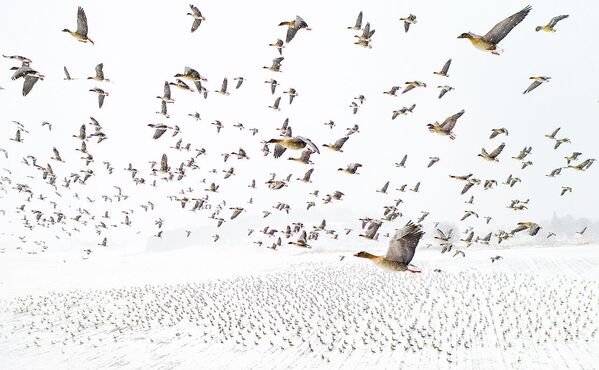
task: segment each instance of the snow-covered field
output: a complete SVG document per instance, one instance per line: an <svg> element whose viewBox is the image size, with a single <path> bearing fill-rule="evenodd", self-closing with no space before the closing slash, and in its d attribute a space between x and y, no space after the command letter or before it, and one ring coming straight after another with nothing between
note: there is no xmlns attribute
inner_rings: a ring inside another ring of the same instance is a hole
<svg viewBox="0 0 599 370"><path fill-rule="evenodd" d="M501 250L467 250L467 258L441 255L438 250L419 249L413 262L424 271L420 274L386 272L347 253L304 253L297 250L213 250L189 249L173 252L83 260L45 256L18 257L5 255L0 258L0 369L159 368L236 368L338 368L349 369L380 368L531 369L590 369L599 367L599 247L590 245L553 248L517 248ZM490 256L503 255L501 261L490 263Z"/></svg>

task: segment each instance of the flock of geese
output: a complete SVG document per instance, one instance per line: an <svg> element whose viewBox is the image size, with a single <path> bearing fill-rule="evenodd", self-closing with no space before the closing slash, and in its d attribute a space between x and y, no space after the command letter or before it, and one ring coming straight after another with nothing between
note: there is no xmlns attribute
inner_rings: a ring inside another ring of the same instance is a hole
<svg viewBox="0 0 599 370"><path fill-rule="evenodd" d="M178 140L153 159L147 169L132 163L115 165L102 159L102 142L108 139L107 130L93 116L73 136L83 161L56 168L55 163L65 163L57 147L52 147L52 155L42 159L31 155L21 158L11 156L12 147L25 145L33 129L15 120L15 133L0 148L4 155L0 160L12 166L4 169L0 182L0 195L23 200L17 209L2 209L0 216L20 222L22 227L11 231L24 244L38 248L27 253L44 252L52 243L51 238L32 240L26 231L45 229L58 240L72 238L90 225L98 236L98 245L82 246L83 258L87 258L98 248L110 248L110 228L134 229L136 211L159 213L151 199L135 205L126 203L131 194L124 190L133 183L148 194L159 196L163 194L159 189L164 182L176 182L187 178L200 179L202 157L210 157L216 162L215 156L192 142L184 142L182 133L186 128L169 122L169 108L176 105L171 89L176 88L190 94L198 94L198 99L207 99L213 94L228 96L232 89L227 78L223 79L219 89L209 90L207 77L192 67L186 66L169 80L155 84L163 93L155 98L159 99L161 123L149 123L147 136L159 141ZM243 148L221 154L224 163L231 157L241 161L250 161L256 156L272 156L276 161L285 158L311 167L295 181L310 183L315 169L316 157L324 151L344 152L347 142L359 136L360 128L357 124L347 128L343 136L332 142L321 144L311 138L296 134L287 118L276 133L261 133L261 128L249 128L240 123L233 124L234 128L248 131L259 140L258 132L262 134L261 152L248 152ZM404 216L400 209L401 199L395 199L385 206L383 213L375 217L363 217L356 221L362 228L353 234L369 240L390 237L390 246L386 256L375 256L363 250L355 255L373 260L378 265L395 270L418 272L409 264L424 233L422 223L429 214L426 210L414 221L403 222L392 238L390 233L379 233L382 225L388 223L393 225ZM254 210L254 197L250 198L248 205L230 204L225 200L215 202L210 195L219 193L220 183L237 174L235 166L226 165L223 169L213 169L203 174L215 180L201 180L206 184L201 188L188 188L165 197L183 210L206 213L214 223L216 232L211 238L216 243L220 238L218 231L223 224L244 217L244 213ZM300 221L291 222L282 230L257 225L248 230L248 237L263 234L253 243L275 250L286 247L312 248L322 234L336 240L340 234L348 235L355 229L349 225L342 231L327 227L326 217L320 225L306 225ZM431 232L440 245L443 253L456 248L454 256L465 256L465 249L473 244L499 244L525 230L530 236L538 235L544 227L531 220L517 220L512 228L479 235L473 227L467 227L464 236L458 240L452 229L442 230L438 222L433 222ZM274 60L262 68L273 77L264 81L273 96L281 88L275 77L283 71L284 51L292 47L292 42L311 29L301 16L280 22L278 26L287 28L285 38L266 45L276 50ZM498 55L502 53L499 43L528 16L532 8L528 6L498 23L482 36L469 32L462 33L457 38L467 39L475 48ZM33 68L33 60L21 55L4 55L12 65L14 83L22 79L22 95L27 96L46 75ZM93 184L96 178L112 175L116 171L121 171L129 176L131 184L115 184L113 192L82 198L78 194L78 187ZM557 163L547 177L559 176L562 171L586 172L596 160L574 150L564 164ZM76 41L94 47L92 36L102 31L88 27L86 12L80 6L77 11L76 30L62 30ZM455 130L466 110L462 109L443 120L425 125L430 132L454 140L459 140ZM463 184L461 194L465 195L475 186L488 190L501 185L494 179L481 180L474 173L462 174L449 174L449 178ZM249 194L261 184L273 191L291 187L293 175L281 176L274 173L266 180L248 179ZM375 30L368 21L363 27L363 15L361 11L353 25L346 28L358 32L356 44L370 49ZM506 143L482 147L478 156L489 162L503 161ZM392 86L384 95L396 96L427 87L425 81L407 81L404 86ZM263 219L273 214L293 215L294 205L279 201L270 209L262 210ZM200 32L206 17L196 6L191 5L187 15L193 19L191 33ZM569 138L559 136L558 128L546 135L556 150L571 142ZM110 81L104 74L104 63L96 65L94 75L86 78L101 86ZM533 76L525 94L530 93L551 80L549 76ZM534 164L528 159L533 147L525 147L513 159L520 161L523 169ZM569 15L555 16L547 25L536 27L535 31L556 32L556 25ZM110 95L106 87L95 87L88 90L97 95L99 110ZM350 102L351 112L357 116L368 97L359 95ZM417 15L410 14L400 19L407 34L412 26L417 28ZM349 175L357 175L364 164L350 163L337 169ZM17 173L27 173L30 181L46 184L43 192L24 181L15 179ZM342 200L345 194L338 189L322 198L324 204ZM452 59L448 59L434 74L444 79L449 77ZM516 212L530 207L529 200L516 199L508 206ZM392 120L411 113L417 107L413 105L392 111ZM319 203L320 190L314 190L305 208L309 211ZM418 182L409 188L407 183L396 189L396 194L407 191L418 193L422 183ZM507 127L492 129L489 139L510 135ZM158 217L154 238L162 238L165 220ZM503 184L511 189L523 179L511 174ZM301 94L291 87L282 93L288 95L290 105ZM101 199L105 206L103 212L90 211L89 205ZM450 85L438 85L440 99L453 90ZM476 211L467 209L460 221L480 217ZM245 76L234 77L236 90L245 88ZM178 164L173 161L171 153L184 153L188 158ZM388 180L377 192L386 195L393 191ZM226 124L215 119L211 124L220 134ZM281 96L277 96L270 109L281 111ZM202 121L201 113L197 112L187 114L195 121ZM558 193L563 196L572 191L571 187L564 185ZM427 168L432 167L442 159L431 156ZM394 166L401 168L406 166L407 154ZM73 80L65 65L64 80ZM52 131L52 123L44 122L42 127ZM332 120L324 124L332 130L336 125ZM474 204L473 195L464 202L470 206ZM550 230L545 230L547 239L556 235ZM481 215L489 225L493 216ZM78 205L75 209L67 199L71 199ZM12 86L3 93L14 93ZM190 236L193 230L185 230L186 236ZM120 212L120 221L115 219ZM222 180L215 179L222 174Z"/></svg>
<svg viewBox="0 0 599 370"><path fill-rule="evenodd" d="M193 362L199 354L210 362L211 367L236 367L227 361L236 358L247 366L262 367L276 363L283 367L298 367L298 357L305 367L320 367L325 363L345 365L368 359L369 367L381 367L373 362L376 357L384 364L417 361L430 367L445 368L451 364L460 368L467 367L466 352L484 353L488 364L498 360L506 368L537 368L540 360L553 366L577 366L563 349L568 347L580 350L577 360L582 360L585 346L596 344L599 331L596 280L579 280L575 283L561 274L547 281L533 274L482 274L474 272L421 274L418 280L403 274L388 273L355 263L329 264L317 262L283 271L259 275L171 285L148 285L97 290L83 289L17 297L0 303L0 354L18 353L18 357L33 353L41 363L47 358L62 363L85 363L93 367L111 366L119 358L128 362L139 361L134 355L122 351L141 345L148 364L154 365ZM207 356L211 348L224 348L235 352L235 356ZM529 351L543 356L528 356Z"/></svg>

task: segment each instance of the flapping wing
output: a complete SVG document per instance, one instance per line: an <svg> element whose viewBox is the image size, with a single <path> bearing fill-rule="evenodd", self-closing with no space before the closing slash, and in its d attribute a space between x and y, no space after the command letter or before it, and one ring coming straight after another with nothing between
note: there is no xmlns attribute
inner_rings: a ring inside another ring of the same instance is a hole
<svg viewBox="0 0 599 370"><path fill-rule="evenodd" d="M490 153L490 157L495 158L501 153L505 146L505 143L503 143L494 150Z"/></svg>
<svg viewBox="0 0 599 370"><path fill-rule="evenodd" d="M452 61L452 59L449 59L444 65L441 71L442 73L446 75L448 71Z"/></svg>
<svg viewBox="0 0 599 370"><path fill-rule="evenodd" d="M421 229L420 225L416 225L410 220L402 229L398 230L391 240L389 246L385 259L395 261L406 265L410 263L415 253L415 250L421 238L424 233Z"/></svg>
<svg viewBox="0 0 599 370"><path fill-rule="evenodd" d="M68 71L66 66L63 67L63 68L65 75L65 76L67 80L71 80L71 77Z"/></svg>
<svg viewBox="0 0 599 370"><path fill-rule="evenodd" d="M35 84L39 79L38 77L27 75L24 80L23 86L22 93L23 96L27 96L28 94L32 89Z"/></svg>
<svg viewBox="0 0 599 370"><path fill-rule="evenodd" d="M163 154L161 158L161 171L168 171L168 159L166 154Z"/></svg>
<svg viewBox="0 0 599 370"><path fill-rule="evenodd" d="M292 27L288 27L287 33L286 36L286 43L289 43L295 36L299 29L296 24L296 26Z"/></svg>
<svg viewBox="0 0 599 370"><path fill-rule="evenodd" d="M318 147L309 139L305 137L299 136L297 138L303 141L312 151L317 153L320 154Z"/></svg>
<svg viewBox="0 0 599 370"><path fill-rule="evenodd" d="M543 83L539 81L533 81L529 86L523 93L524 94L528 93L535 89Z"/></svg>
<svg viewBox="0 0 599 370"><path fill-rule="evenodd" d="M228 84L228 79L225 77L223 80L222 84L221 89L222 92L226 92Z"/></svg>
<svg viewBox="0 0 599 370"><path fill-rule="evenodd" d="M154 139L158 139L167 131L166 128L157 128L154 133L153 138Z"/></svg>
<svg viewBox="0 0 599 370"><path fill-rule="evenodd" d="M168 81L165 81L164 88L164 98L169 99L171 98L171 92L170 85Z"/></svg>
<svg viewBox="0 0 599 370"><path fill-rule="evenodd" d="M465 110L461 110L461 111L445 119L441 126L443 130L448 132L452 131L456 124L458 119L465 113Z"/></svg>
<svg viewBox="0 0 599 370"><path fill-rule="evenodd" d="M527 7L503 20L495 25L487 34L483 36L483 39L493 44L499 43L502 39L506 37L509 32L516 26L525 18L532 8L531 6L527 6Z"/></svg>
<svg viewBox="0 0 599 370"><path fill-rule="evenodd" d="M103 67L103 63L99 63L95 68L96 74L97 79L102 80L104 80Z"/></svg>
<svg viewBox="0 0 599 370"><path fill-rule="evenodd" d="M339 148L341 148L349 138L348 135L337 140L334 145L335 146Z"/></svg>
<svg viewBox="0 0 599 370"><path fill-rule="evenodd" d="M561 16L556 16L552 18L548 25L552 28L560 21L564 19L569 17L569 15L559 15Z"/></svg>
<svg viewBox="0 0 599 370"><path fill-rule="evenodd" d="M83 35L83 36L87 36L88 30L87 20L85 12L83 8L82 7L78 7L77 22L77 33Z"/></svg>
<svg viewBox="0 0 599 370"><path fill-rule="evenodd" d="M276 144L274 148L273 154L274 158L278 158L282 156L282 155L286 150L287 149L283 146L279 144Z"/></svg>
<svg viewBox="0 0 599 370"><path fill-rule="evenodd" d="M358 29L361 28L362 20L363 16L363 12L361 10L356 20L355 25L354 27Z"/></svg>

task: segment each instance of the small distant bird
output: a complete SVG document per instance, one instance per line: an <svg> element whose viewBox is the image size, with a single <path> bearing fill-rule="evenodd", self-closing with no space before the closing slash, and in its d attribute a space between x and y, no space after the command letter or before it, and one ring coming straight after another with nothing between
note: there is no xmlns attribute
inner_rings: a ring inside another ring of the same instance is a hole
<svg viewBox="0 0 599 370"><path fill-rule="evenodd" d="M350 163L345 169L343 168L338 168L338 171L342 171L351 174L357 174L358 169L363 165L359 163Z"/></svg>
<svg viewBox="0 0 599 370"><path fill-rule="evenodd" d="M401 89L401 87L397 86L392 86L390 90L388 91L382 92L387 95L396 96L397 91Z"/></svg>
<svg viewBox="0 0 599 370"><path fill-rule="evenodd" d="M441 89L440 93L439 94L438 99L440 99L448 92L454 90L454 88L448 85L439 85L441 86L436 86Z"/></svg>
<svg viewBox="0 0 599 370"><path fill-rule="evenodd" d="M517 227L509 233L513 235L516 233L524 230L528 230L530 236L535 236L542 227L537 224L533 222L519 222Z"/></svg>
<svg viewBox="0 0 599 370"><path fill-rule="evenodd" d="M509 133L507 129L505 128L497 128L490 131L492 131L490 136L489 139L492 139L496 137L501 134L506 134L504 135L509 136Z"/></svg>
<svg viewBox="0 0 599 370"><path fill-rule="evenodd" d="M415 24L417 23L416 16L412 14L411 13L408 17L400 18L399 20L404 22L404 28L406 34L409 30L411 24Z"/></svg>
<svg viewBox="0 0 599 370"><path fill-rule="evenodd" d="M288 26L285 43L289 43L292 40L300 29L311 30L306 22L298 15L294 20L290 21L284 21L279 23L279 26Z"/></svg>
<svg viewBox="0 0 599 370"><path fill-rule="evenodd" d="M549 23L543 26L537 26L535 29L536 32L542 31L547 32L556 32L555 27L558 22L569 17L569 15L560 15L552 18Z"/></svg>
<svg viewBox="0 0 599 370"><path fill-rule="evenodd" d="M228 79L225 77L223 80L220 90L216 90L214 91L222 95L229 95L228 91L227 93Z"/></svg>
<svg viewBox="0 0 599 370"><path fill-rule="evenodd" d="M407 85L402 92L402 94L404 94L413 89L417 87L426 87L426 83L419 81L409 81L404 83Z"/></svg>
<svg viewBox="0 0 599 370"><path fill-rule="evenodd" d="M455 136L452 131L456 124L458 119L466 112L462 109L461 111L445 119L442 124L438 124L438 121L434 124L427 124L429 131L441 135L450 137L450 139L454 140Z"/></svg>
<svg viewBox="0 0 599 370"><path fill-rule="evenodd" d="M556 141L554 147L555 150L558 149L559 146L564 143L571 143L570 139L566 138L561 138L563 139L556 139Z"/></svg>
<svg viewBox="0 0 599 370"><path fill-rule="evenodd" d="M205 18L197 7L191 4L190 3L191 12L189 12L185 15L193 16L191 17L195 20L194 21L192 25L191 30L192 33L198 29L201 24L205 19Z"/></svg>
<svg viewBox="0 0 599 370"><path fill-rule="evenodd" d="M526 94L532 91L538 87L542 84L550 81L551 77L545 76L535 76L528 78L534 80L522 94Z"/></svg>
<svg viewBox="0 0 599 370"><path fill-rule="evenodd" d="M414 109L417 106L414 104L408 108L409 107L402 107L401 109L393 111L392 120L393 120L399 116L400 115L407 115L408 113L412 113Z"/></svg>
<svg viewBox="0 0 599 370"><path fill-rule="evenodd" d="M331 150L339 152L343 152L342 148L345 143L349 138L349 136L344 136L336 141L334 144L323 144L323 147L325 147Z"/></svg>
<svg viewBox="0 0 599 370"><path fill-rule="evenodd" d="M421 225L416 225L409 221L404 227L397 231L395 235L391 238L386 256L376 256L364 251L359 252L354 255L355 257L366 258L371 260L378 266L382 268L394 271L408 271L414 273L421 272L418 270L414 270L409 268L411 262L414 256L416 248L421 238L424 233L421 229Z"/></svg>
<svg viewBox="0 0 599 370"><path fill-rule="evenodd" d="M281 69L281 64L284 59L284 57L279 57L274 59L273 58L272 64L269 68L269 66L263 66L263 69L266 69L275 72L281 72L280 67ZM276 82L275 80L271 80L269 83L271 83L271 90L274 90L272 87L272 85L273 81L275 81L274 82L276 86ZM273 92L274 95L274 91Z"/></svg>
<svg viewBox="0 0 599 370"><path fill-rule="evenodd" d="M94 42L88 37L88 25L86 15L84 10L82 7L78 7L77 20L77 31L71 31L68 29L63 29L62 32L67 32L78 41L85 43L90 42L93 46Z"/></svg>
<svg viewBox="0 0 599 370"><path fill-rule="evenodd" d="M527 7L496 24L488 33L483 36L477 35L471 32L461 34L458 38L466 38L471 42L473 46L480 50L488 51L496 55L500 55L500 50L497 49L497 45L520 23L521 23L528 14L532 8L531 6L527 6Z"/></svg>
<svg viewBox="0 0 599 370"><path fill-rule="evenodd" d="M63 69L65 75L64 80L73 80L70 75L68 71L66 66L64 66Z"/></svg>
<svg viewBox="0 0 599 370"><path fill-rule="evenodd" d="M104 76L103 69L103 63L99 63L95 68L95 76L87 77L88 81L89 80L101 81L110 82L110 80L105 78Z"/></svg>
<svg viewBox="0 0 599 370"><path fill-rule="evenodd" d="M586 232L587 228L587 226L585 226L582 230L578 231L576 231L577 234L582 235Z"/></svg>
<svg viewBox="0 0 599 370"><path fill-rule="evenodd" d="M237 81L236 87L234 88L238 89L240 88L245 80L244 77L235 77L234 80Z"/></svg>
<svg viewBox="0 0 599 370"><path fill-rule="evenodd" d="M306 148L313 152L320 153L318 147L309 139L305 137L299 136L294 137L290 137L278 139L270 139L266 144L275 144L274 155L275 158L279 158L285 151L287 149L298 150Z"/></svg>
<svg viewBox="0 0 599 370"><path fill-rule="evenodd" d="M556 134L560 131L561 127L558 127L558 128L554 130L551 134L547 134L544 136L551 139L555 139Z"/></svg>
<svg viewBox="0 0 599 370"><path fill-rule="evenodd" d="M360 11L356 19L354 26L348 27L346 28L349 29L358 31L361 30L362 20L363 16L363 12L361 11Z"/></svg>
<svg viewBox="0 0 599 370"><path fill-rule="evenodd" d="M502 143L494 150L489 154L484 148L481 149L481 153L477 156L481 157L486 160L491 161L498 162L497 158L499 155L503 150L505 146L505 143Z"/></svg>
<svg viewBox="0 0 599 370"><path fill-rule="evenodd" d="M493 263L501 259L503 259L503 257L498 255L499 256L490 257L492 263Z"/></svg>
<svg viewBox="0 0 599 370"><path fill-rule="evenodd" d="M276 39L278 40L274 43L268 45L277 49L279 53L279 55L282 55L282 49L284 48L284 44L283 40L279 39Z"/></svg>
<svg viewBox="0 0 599 370"><path fill-rule="evenodd" d="M441 159L438 157L429 157L430 161L427 167L428 168L429 168L439 161Z"/></svg>
<svg viewBox="0 0 599 370"><path fill-rule="evenodd" d="M562 188L560 196L562 196L567 192L572 192L572 188L567 186L562 186Z"/></svg>
<svg viewBox="0 0 599 370"><path fill-rule="evenodd" d="M449 75L447 74L452 61L452 59L449 59L444 65L441 70L442 71L433 72L434 74L445 77L449 77Z"/></svg>
<svg viewBox="0 0 599 370"><path fill-rule="evenodd" d="M103 106L105 97L109 95L109 93L97 87L89 90L89 91L96 93L98 96L98 102L99 108L103 108L101 107Z"/></svg>

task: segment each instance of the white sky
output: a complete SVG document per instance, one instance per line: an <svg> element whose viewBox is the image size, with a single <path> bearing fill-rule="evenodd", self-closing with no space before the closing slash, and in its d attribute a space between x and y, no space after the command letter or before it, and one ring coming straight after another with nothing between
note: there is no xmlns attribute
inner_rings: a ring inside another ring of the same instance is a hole
<svg viewBox="0 0 599 370"><path fill-rule="evenodd" d="M143 246L156 231L153 220L165 218L166 243L179 242L183 228L197 230L192 243L207 244L216 230L209 211L193 214L165 198L191 186L195 197L204 196L202 178L221 184L220 194L211 194L209 202L246 207L248 212L220 227L221 243L248 244L257 238L245 238L246 228L280 227L298 220L310 227L324 218L341 233L344 227L359 228L359 216L381 217L383 206L400 197L404 219L384 226L388 231L427 210L432 213L426 221L458 222L467 208L495 219L486 227L482 219L459 223L461 227L472 225L482 234L491 229L512 227L518 221L547 219L553 214L595 218L598 206L596 165L586 172L563 171L559 178L544 177L553 169L566 164L563 157L579 150L582 159L597 158L595 122L599 113L596 69L599 55L593 27L599 16L599 5L588 1L530 1L532 12L499 44L505 53L498 57L474 49L467 41L455 38L462 32L486 33L494 24L528 5L518 1L490 2L459 1L422 4L307 1L220 2L196 3L207 19L193 35L187 2L80 2L6 2L0 15L1 53L28 55L34 68L47 75L26 98L21 96L22 81L10 81L12 61L1 59L0 89L0 147L9 150L8 161L0 153L0 167L11 169L13 182L27 184L50 199L25 205L27 218L33 220L32 208L52 213L48 200L55 200L67 217L74 217L79 206L99 216L107 209L119 228L95 236L92 221L85 228L71 221L63 227L82 231L68 242L58 226L24 231L15 208L24 198L11 189L0 197L0 207L7 215L0 218L0 229L10 235L0 245L11 245L25 234L28 240L46 240L54 248L92 246L107 235L112 245ZM361 133L352 136L340 154L322 149L322 155L312 155L315 166L312 185L292 181L288 188L274 192L261 186L273 171L281 178L292 172L294 180L311 167L262 155L260 142L277 136L275 129L289 116L294 134L309 137L320 146L344 136L346 128L359 123ZM42 165L49 161L60 178L86 168L77 151L79 141L71 137L91 115L100 121L109 141L87 144L96 161L91 167L97 175L86 186L72 185L83 201L72 198L72 192L60 187L61 199L41 179L41 172L21 164L21 157L34 154ZM194 154L168 149L181 137L195 148L205 147L209 155L199 158L200 171L190 171L183 182L161 183L159 187L136 186L122 169L131 161L149 183L151 179L148 162L167 152L172 167ZM173 88L175 104L169 105L170 120L156 114L164 82L187 66L193 67L208 78L209 99ZM300 14L314 31L301 31L283 52L282 74L261 69L279 54L267 45L286 35L278 22L291 19ZM511 189L503 185L487 192L477 186L461 197L462 184L449 179L448 174L462 175L471 172L481 179L504 181L510 173L523 179ZM375 32L371 50L354 46L354 31L348 30L360 10ZM463 109L467 111L455 127L456 141L429 133L425 126ZM94 45L78 43L61 29L75 29L77 5L85 8ZM145 125L160 122L182 127L183 135L152 140L152 130ZM381 93L412 79L426 82L428 86L394 98ZM507 145L497 165L476 157L482 147L492 150L504 140ZM520 170L520 163L510 158L526 145L531 145L533 166ZM284 94L279 113L266 108L290 86L300 93L291 106ZM522 95L531 75L549 75L553 79L530 94ZM558 14L570 14L552 34L533 32ZM121 186L130 199L119 204L102 202L101 194L114 195L113 185ZM220 154L244 147L252 160L240 162L233 158L223 164ZM11 120L22 122L30 132L22 145L9 140L16 130ZM573 141L553 151L553 142L543 136L561 125L558 137L568 137ZM100 61L111 84L86 81ZM510 199L530 199L529 209L518 213L506 208ZM96 95L87 90L99 86L110 93L102 109L98 109ZM364 164L356 177L335 170L354 161ZM415 104L414 114L391 121L392 110ZM343 201L324 205L320 199L338 189L346 194ZM400 17L416 14L419 22L405 35ZM360 93L367 99L357 115L352 114L348 104ZM134 209L132 228L123 228L121 210ZM449 58L453 59L448 79L433 75ZM270 208L279 200L292 205L289 217ZM394 191L404 182L411 186L421 180L420 193ZM488 140L491 128L506 127L511 135ZM257 136L231 127L237 121L260 130ZM215 95L223 78L228 76L230 96ZM456 88L439 101L437 85L448 84ZM281 84L273 97L264 81L273 77ZM157 204L156 212L144 214L139 206L149 200ZM65 164L50 160L53 145L59 148ZM237 175L223 181L221 170L234 166ZM408 153L407 169L395 169L394 164ZM245 76L243 88L235 91L233 77ZM390 179L389 196L374 192ZM63 81L62 66L67 66L75 81ZM338 243L362 244L353 233ZM101 163L107 160L117 169L110 177ZM226 126L219 135L210 123L218 119ZM439 156L441 161L427 170L428 156ZM186 115L196 110L203 116L199 123ZM573 192L560 198L561 186L572 186ZM246 188L253 177L259 184L257 191ZM306 213L305 203L314 199L318 205ZM322 124L332 119L338 124L332 131ZM54 124L51 132L40 126L43 120ZM261 210L273 210L273 215L263 221ZM97 200L93 205L84 201L86 194ZM472 195L476 196L474 205L463 204ZM319 188L319 200L307 195ZM230 210L220 214L228 220ZM319 244L332 243L324 237ZM251 196L256 204L246 204Z"/></svg>

